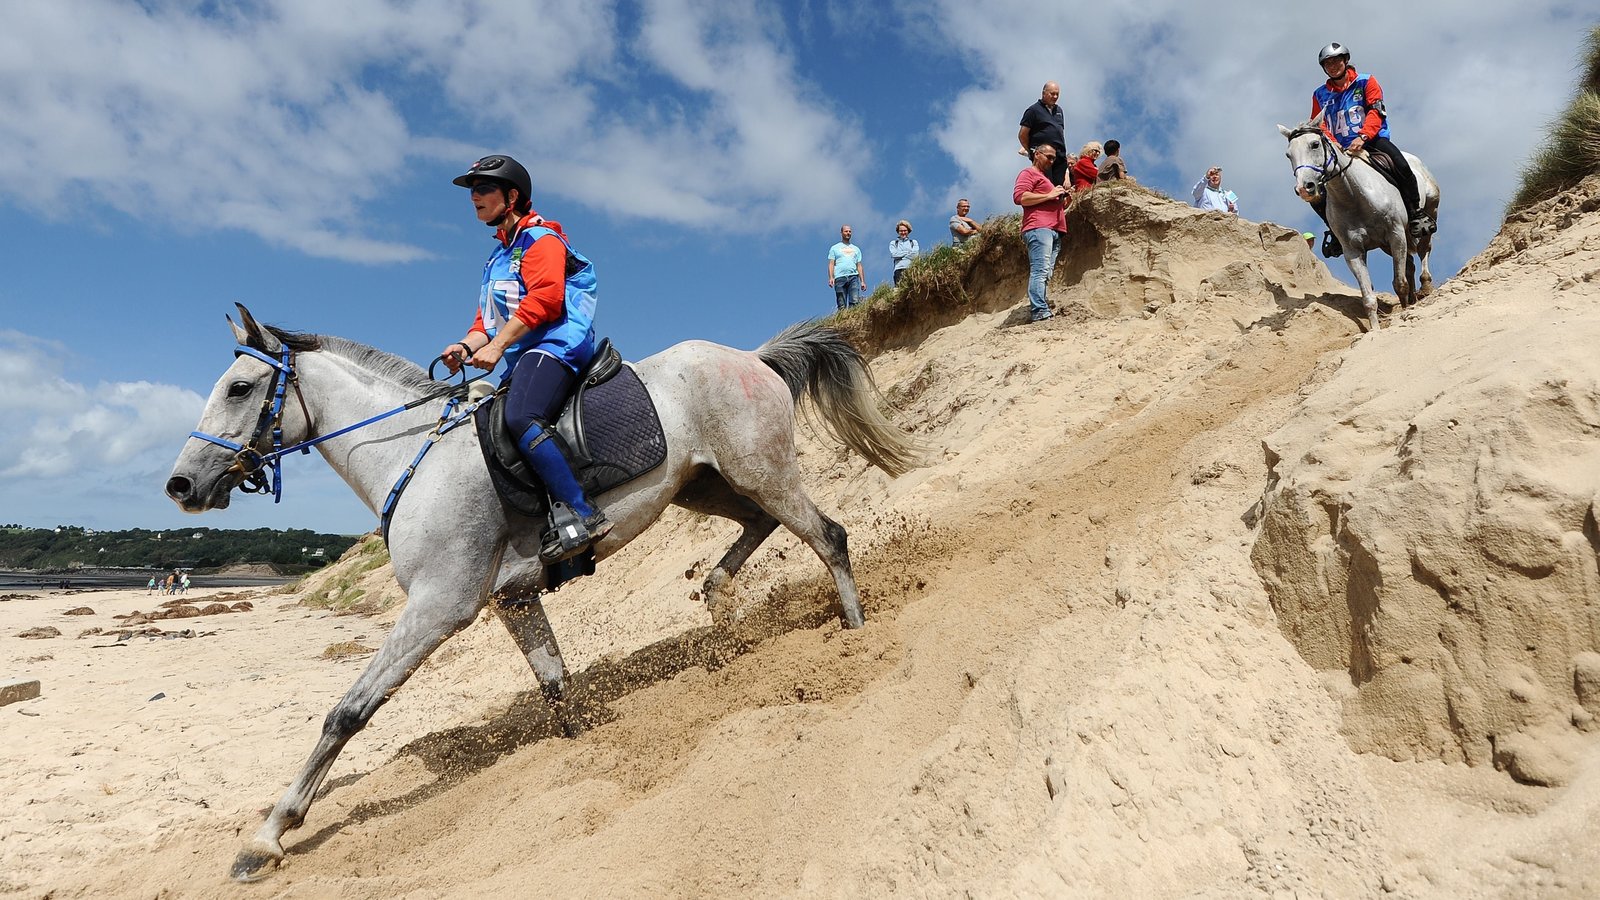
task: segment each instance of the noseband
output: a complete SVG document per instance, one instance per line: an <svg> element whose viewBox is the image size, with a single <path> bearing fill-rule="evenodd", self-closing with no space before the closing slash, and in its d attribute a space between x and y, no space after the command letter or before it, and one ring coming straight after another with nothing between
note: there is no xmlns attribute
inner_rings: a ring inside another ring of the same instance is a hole
<svg viewBox="0 0 1600 900"><path fill-rule="evenodd" d="M1344 174L1354 162L1354 157L1348 157L1342 166L1338 164L1338 151L1320 127L1312 126L1304 126L1291 132L1287 137L1290 142L1301 136L1313 134L1317 137L1323 149L1325 162L1320 166L1305 164L1295 166L1294 172L1297 176L1300 170L1308 169L1318 173L1316 184L1324 189L1328 182Z"/></svg>

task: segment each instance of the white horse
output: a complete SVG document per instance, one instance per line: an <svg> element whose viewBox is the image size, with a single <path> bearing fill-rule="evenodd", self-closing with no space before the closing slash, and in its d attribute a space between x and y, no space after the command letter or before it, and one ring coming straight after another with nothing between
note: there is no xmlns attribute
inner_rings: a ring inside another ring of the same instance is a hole
<svg viewBox="0 0 1600 900"><path fill-rule="evenodd" d="M808 392L827 431L893 477L918 464L919 446L880 415L876 389L859 353L837 332L812 322L791 327L752 353L699 341L682 343L638 363L635 370L652 395L666 438L667 460L650 472L597 498L616 527L595 548L596 558L608 557L645 530L671 504L741 522L745 529L706 579L706 596L733 575L780 523L814 549L835 578L846 628L864 624L843 528L820 512L802 489L794 441L795 404ZM328 715L311 757L231 867L233 877L244 882L262 877L283 858L282 835L300 824L341 748L444 640L470 623L493 597L522 599L496 608L532 667L546 695L563 718L565 666L538 594L547 576L539 558L541 524L504 510L489 477L473 428L446 433L417 469L398 506L388 536L395 577L409 599L392 632L353 686ZM215 385L195 435L181 451L165 489L189 513L225 507L240 484L267 487L262 468L275 466L286 445L310 441L371 510L379 511L401 472L438 423L442 401L405 410L404 405L439 387L418 365L342 338L301 334L263 326L241 305L236 359ZM387 410L395 414L347 432L339 427L375 418Z"/></svg>
<svg viewBox="0 0 1600 900"><path fill-rule="evenodd" d="M1368 250L1387 251L1394 263L1393 289L1403 308L1432 293L1433 282L1429 265L1432 233L1416 238L1409 234L1407 213L1400 191L1364 159L1358 163L1321 130L1320 117L1291 129L1278 124L1279 132L1289 141L1286 155L1293 166L1297 194L1309 203L1325 197L1327 222L1360 289L1371 330L1379 329L1377 302L1366 260ZM1403 154L1416 178L1421 209L1435 222L1441 192L1431 174L1417 157L1408 152ZM1420 259L1421 289L1414 288L1417 265L1413 252Z"/></svg>

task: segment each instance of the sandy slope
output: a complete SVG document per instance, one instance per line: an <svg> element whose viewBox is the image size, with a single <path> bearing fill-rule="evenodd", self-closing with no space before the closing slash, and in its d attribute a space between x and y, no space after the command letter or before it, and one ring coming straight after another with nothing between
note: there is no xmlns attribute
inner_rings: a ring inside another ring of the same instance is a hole
<svg viewBox="0 0 1600 900"><path fill-rule="evenodd" d="M45 675L48 697L0 711L0 753L16 787L0 801L0 885L26 896L770 896L1326 896L1571 895L1600 893L1587 824L1600 790L1595 747L1582 743L1566 788L1520 786L1492 768L1359 757L1341 734L1339 692L1285 638L1250 555L1267 471L1261 444L1339 371L1360 305L1313 260L1296 235L1132 194L1096 196L1078 212L1073 252L1054 288L1063 315L1045 326L1017 326L1015 270L967 315L928 334L902 333L873 364L903 423L941 446L930 467L892 481L835 447L807 437L801 456L814 496L848 528L870 624L844 633L832 617L833 588L816 558L780 533L714 603L740 621L718 630L697 594L702 574L733 539L733 527L677 512L550 606L595 726L575 740L557 738L530 676L497 622L486 617L447 644L350 745L273 879L247 888L222 879L240 837L287 781L359 663L316 658L330 642L382 634L382 620L335 618L268 597L255 612L216 619L218 635L104 651L70 638L17 642L11 633L52 619L58 599L0 604L5 665Z"/></svg>

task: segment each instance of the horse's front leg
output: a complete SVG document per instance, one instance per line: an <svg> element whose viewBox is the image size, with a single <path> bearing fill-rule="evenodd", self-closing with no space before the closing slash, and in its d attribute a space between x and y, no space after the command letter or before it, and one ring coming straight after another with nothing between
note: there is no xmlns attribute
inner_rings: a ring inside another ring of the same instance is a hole
<svg viewBox="0 0 1600 900"><path fill-rule="evenodd" d="M1363 305L1368 317L1371 332L1380 328L1378 316L1376 295L1372 285L1366 259L1366 250L1354 252L1346 252L1345 257L1349 268L1356 280L1362 295Z"/></svg>
<svg viewBox="0 0 1600 900"><path fill-rule="evenodd" d="M320 739L299 775L278 801L264 823L236 857L230 874L238 881L253 881L266 875L283 857L282 835L302 823L314 796L346 742L367 724L374 713L445 639L471 623L486 601L481 583L469 587L467 594L445 590L419 579L413 583L408 602L395 627L363 673L326 718Z"/></svg>

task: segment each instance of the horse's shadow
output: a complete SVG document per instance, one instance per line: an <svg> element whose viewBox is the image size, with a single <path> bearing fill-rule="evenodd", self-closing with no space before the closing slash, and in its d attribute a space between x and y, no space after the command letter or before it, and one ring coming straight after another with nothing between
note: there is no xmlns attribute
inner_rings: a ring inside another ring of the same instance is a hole
<svg viewBox="0 0 1600 900"><path fill-rule="evenodd" d="M1301 311L1315 305L1322 306L1338 313L1349 319L1364 331L1367 327L1366 315L1360 296L1335 293L1307 294L1297 297L1291 296L1283 286L1273 283L1268 283L1274 302L1278 309L1275 313L1262 317L1247 325L1240 325L1241 332L1260 330L1283 331L1294 316ZM1391 304L1392 309L1398 309L1398 304Z"/></svg>
<svg viewBox="0 0 1600 900"><path fill-rule="evenodd" d="M521 692L508 707L483 725L461 726L427 734L404 745L392 759L414 757L437 778L402 795L358 803L345 816L297 842L292 850L297 854L314 850L347 828L404 811L442 793L485 770L510 753L547 739L565 737L574 724L580 733L616 719L607 703L693 668L718 670L768 639L787 632L826 626L839 618L832 580L820 575L781 583L770 592L771 598L734 624L700 627L651 644L621 658L601 660L568 678L568 692L559 712L537 687ZM366 772L331 780L319 793L318 797L361 780Z"/></svg>

